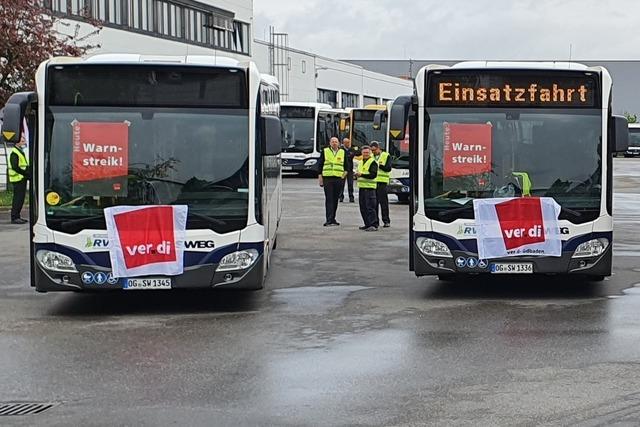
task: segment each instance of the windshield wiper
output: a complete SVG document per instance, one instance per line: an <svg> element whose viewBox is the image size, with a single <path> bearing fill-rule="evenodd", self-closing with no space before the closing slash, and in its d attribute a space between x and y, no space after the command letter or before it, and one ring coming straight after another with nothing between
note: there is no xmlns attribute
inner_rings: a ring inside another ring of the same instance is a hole
<svg viewBox="0 0 640 427"><path fill-rule="evenodd" d="M446 218L457 214L464 213L470 210L473 210L473 204L465 205L459 208L451 209L439 212L438 216L442 218ZM580 212L561 206L561 213L564 213L576 218L580 218L583 214Z"/></svg>
<svg viewBox="0 0 640 427"><path fill-rule="evenodd" d="M440 211L438 214L439 217L444 218L461 213L463 213L473 209L474 208L473 204L467 204L459 208L449 209L444 211Z"/></svg>
<svg viewBox="0 0 640 427"><path fill-rule="evenodd" d="M565 207L561 206L561 213L565 213L570 215L576 218L578 218L582 216L582 213Z"/></svg>
<svg viewBox="0 0 640 427"><path fill-rule="evenodd" d="M70 220L64 220L61 218L49 218L54 219L61 221L61 227L66 228L83 225L83 224L90 223L95 221L104 219L104 214L99 214L101 215L97 215L86 217L78 218Z"/></svg>
<svg viewBox="0 0 640 427"><path fill-rule="evenodd" d="M188 218L191 217L206 221L211 224L218 226L226 226L227 224L225 221L214 218L209 216L196 213L192 212L193 211L188 211Z"/></svg>

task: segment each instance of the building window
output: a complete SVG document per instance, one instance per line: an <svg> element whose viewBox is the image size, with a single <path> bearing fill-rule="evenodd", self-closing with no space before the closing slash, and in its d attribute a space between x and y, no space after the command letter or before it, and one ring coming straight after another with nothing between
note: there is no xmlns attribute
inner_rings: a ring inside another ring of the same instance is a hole
<svg viewBox="0 0 640 427"><path fill-rule="evenodd" d="M55 14L74 17L87 15L108 25L111 24L120 27L176 40L234 52L249 55L251 42L251 28L249 24L234 20L232 13L190 0L39 0Z"/></svg>
<svg viewBox="0 0 640 427"><path fill-rule="evenodd" d="M357 108L359 105L359 95L350 93L343 92L342 95L342 102L341 107L344 108L350 108L348 107Z"/></svg>
<svg viewBox="0 0 640 427"><path fill-rule="evenodd" d="M306 73L306 62L307 61L303 60L301 62L301 70L303 74Z"/></svg>
<svg viewBox="0 0 640 427"><path fill-rule="evenodd" d="M364 106L371 105L375 105L379 104L379 98L375 97L368 96L364 96L363 98L363 102Z"/></svg>
<svg viewBox="0 0 640 427"><path fill-rule="evenodd" d="M328 104L332 106L333 109L338 107L337 99L338 101L338 93L335 91L322 89L318 89L318 102Z"/></svg>

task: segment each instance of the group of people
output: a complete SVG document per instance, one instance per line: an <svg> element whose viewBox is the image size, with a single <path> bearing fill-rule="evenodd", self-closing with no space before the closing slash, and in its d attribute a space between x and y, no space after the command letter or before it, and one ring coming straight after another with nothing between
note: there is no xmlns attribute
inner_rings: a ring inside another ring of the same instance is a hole
<svg viewBox="0 0 640 427"><path fill-rule="evenodd" d="M358 195L361 215L364 223L359 229L369 232L378 231L382 218L382 227L387 228L391 226L387 189L389 183L392 164L389 154L381 149L380 143L373 141L370 146L362 146L359 151L351 146L351 142L348 138L344 139L341 146L338 138L332 137L329 142L329 146L322 150L319 162L319 185L324 188L326 218L325 227L336 226L340 225L336 220L338 204L344 200L344 191L347 186L349 202L355 202L353 178L357 179ZM354 158L362 156L357 168L354 172Z"/></svg>

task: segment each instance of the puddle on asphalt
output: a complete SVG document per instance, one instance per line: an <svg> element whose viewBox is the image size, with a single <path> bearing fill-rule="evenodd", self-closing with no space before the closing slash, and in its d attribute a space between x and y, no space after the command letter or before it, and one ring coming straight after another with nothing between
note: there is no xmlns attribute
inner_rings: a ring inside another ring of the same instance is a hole
<svg viewBox="0 0 640 427"><path fill-rule="evenodd" d="M272 300L279 304L279 308L291 312L299 312L305 314L322 314L331 310L344 304L345 300L353 293L369 289L371 287L340 285L327 285L323 286L315 286L281 289L272 291Z"/></svg>

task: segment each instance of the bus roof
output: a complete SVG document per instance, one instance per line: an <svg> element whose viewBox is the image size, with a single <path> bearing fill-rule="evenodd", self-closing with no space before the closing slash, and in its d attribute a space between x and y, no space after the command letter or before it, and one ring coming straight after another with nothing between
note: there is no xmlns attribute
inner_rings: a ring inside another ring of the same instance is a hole
<svg viewBox="0 0 640 427"><path fill-rule="evenodd" d="M177 64L223 67L249 68L249 62L241 62L232 58L223 56L201 55L174 56L162 55L119 54L118 54L97 54L86 58L72 57L54 57L48 63L52 65L75 64L100 63L105 64L133 64L148 63L172 65L179 65Z"/></svg>
<svg viewBox="0 0 640 427"><path fill-rule="evenodd" d="M311 102L293 102L287 101L289 102L282 102L280 103L281 107L303 107L323 109L324 110L329 109L333 109L331 105L323 103Z"/></svg>
<svg viewBox="0 0 640 427"><path fill-rule="evenodd" d="M560 70L587 70L590 68L583 64L572 62L552 62L548 61L544 62L522 61L464 61L449 67L453 69L515 69Z"/></svg>

